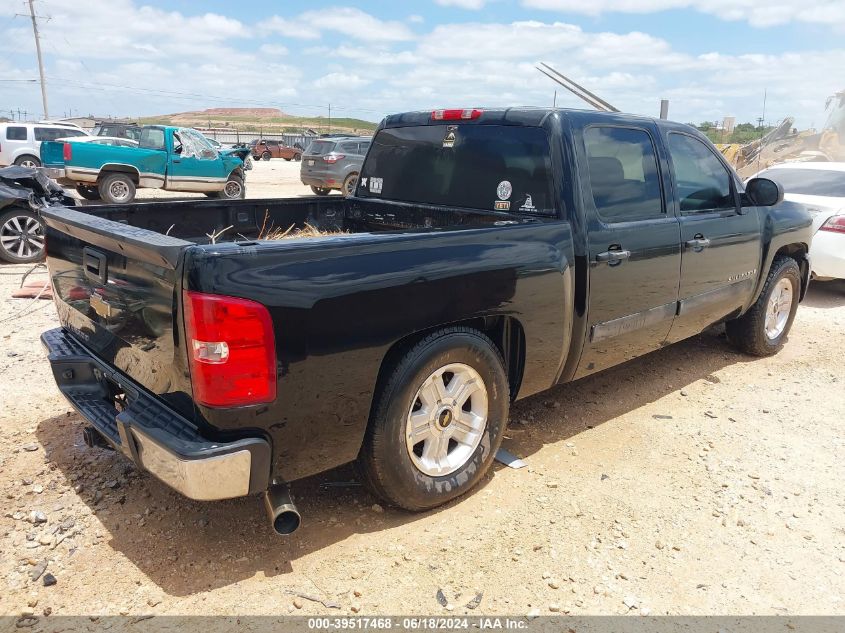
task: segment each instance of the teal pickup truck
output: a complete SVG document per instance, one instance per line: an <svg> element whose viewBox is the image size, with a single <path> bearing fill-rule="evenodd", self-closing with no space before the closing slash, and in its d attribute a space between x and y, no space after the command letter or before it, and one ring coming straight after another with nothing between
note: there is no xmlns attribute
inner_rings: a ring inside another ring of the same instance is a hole
<svg viewBox="0 0 845 633"><path fill-rule="evenodd" d="M248 149L217 150L199 131L188 128L165 126L143 126L137 147L74 142L70 139L63 141L44 141L41 146L41 155L44 172L63 186L74 187L79 194L89 200L101 199L112 204L127 204L133 201L137 188L159 188L171 191L204 193L210 197L237 199L244 198L245 192L243 155L250 153Z"/></svg>

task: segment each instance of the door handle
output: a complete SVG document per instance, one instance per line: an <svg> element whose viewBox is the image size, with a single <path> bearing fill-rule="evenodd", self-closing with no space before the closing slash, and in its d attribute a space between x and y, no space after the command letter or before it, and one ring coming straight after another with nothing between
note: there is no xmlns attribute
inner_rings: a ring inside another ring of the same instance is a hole
<svg viewBox="0 0 845 633"><path fill-rule="evenodd" d="M631 255L630 251L624 250L609 250L609 251L598 253L595 258L596 262L606 262L612 265L620 263L623 260L629 259Z"/></svg>
<svg viewBox="0 0 845 633"><path fill-rule="evenodd" d="M174 163L180 163L181 161L181 159L179 158L173 158L172 161Z"/></svg>
<svg viewBox="0 0 845 633"><path fill-rule="evenodd" d="M686 247L699 251L706 247L710 245L710 240L706 238L697 236L697 237L691 240L686 241L685 244Z"/></svg>

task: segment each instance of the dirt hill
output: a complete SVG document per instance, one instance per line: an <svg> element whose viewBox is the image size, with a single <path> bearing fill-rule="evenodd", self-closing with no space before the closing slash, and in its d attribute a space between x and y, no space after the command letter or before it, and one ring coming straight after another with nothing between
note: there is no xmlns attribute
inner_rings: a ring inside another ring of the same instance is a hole
<svg viewBox="0 0 845 633"><path fill-rule="evenodd" d="M160 124L207 128L228 128L234 130L261 130L265 132L300 132L304 129L312 129L319 132L332 132L369 133L375 129L377 123L351 118L340 118L332 117L331 122L327 117L321 116L306 117L288 114L276 108L211 108L203 110L157 115L143 118L141 122L147 124Z"/></svg>

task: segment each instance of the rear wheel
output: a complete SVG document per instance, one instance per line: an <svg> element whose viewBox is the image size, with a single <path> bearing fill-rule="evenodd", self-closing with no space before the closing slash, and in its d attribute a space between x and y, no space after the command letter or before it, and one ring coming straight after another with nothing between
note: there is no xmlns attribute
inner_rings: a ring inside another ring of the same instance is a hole
<svg viewBox="0 0 845 633"><path fill-rule="evenodd" d="M136 187L129 175L122 173L109 173L100 179L97 188L102 199L107 202L113 204L127 204L133 201L136 193Z"/></svg>
<svg viewBox="0 0 845 633"><path fill-rule="evenodd" d="M90 186L78 185L75 189L80 196L87 200L95 201L101 199L100 193L97 186Z"/></svg>
<svg viewBox="0 0 845 633"><path fill-rule="evenodd" d="M262 158L263 160L267 161L271 160L272 156L272 155L269 151L265 151L264 153L263 151Z"/></svg>
<svg viewBox="0 0 845 633"><path fill-rule="evenodd" d="M358 179L358 173L352 173L347 175L343 182L342 191L345 196L350 196L354 195Z"/></svg>
<svg viewBox="0 0 845 633"><path fill-rule="evenodd" d="M311 189L314 194L321 196L326 196L330 194L331 190L330 188L317 187L312 185Z"/></svg>
<svg viewBox="0 0 845 633"><path fill-rule="evenodd" d="M0 259L13 263L27 263L39 261L44 258L44 227L42 222L36 214L30 211L22 209L11 209L0 215Z"/></svg>
<svg viewBox="0 0 845 633"><path fill-rule="evenodd" d="M32 155L23 155L19 157L14 161L15 165L24 167L35 168L40 167L41 163L40 159Z"/></svg>
<svg viewBox="0 0 845 633"><path fill-rule="evenodd" d="M489 338L470 328L454 327L429 335L413 347L397 362L389 368L375 401L375 407L359 458L359 466L366 482L375 493L390 503L409 510L418 511L436 507L470 490L489 468L503 437L509 409L509 390L503 359Z"/></svg>
<svg viewBox="0 0 845 633"><path fill-rule="evenodd" d="M726 333L729 340L734 346L746 353L757 356L771 356L781 349L790 330L798 307L801 284L801 274L797 263L793 258L781 257L774 261L760 296L752 307L739 318L726 322Z"/></svg>
<svg viewBox="0 0 845 633"><path fill-rule="evenodd" d="M298 162L302 161L301 160L301 154L297 154L299 153L293 155L293 161Z"/></svg>

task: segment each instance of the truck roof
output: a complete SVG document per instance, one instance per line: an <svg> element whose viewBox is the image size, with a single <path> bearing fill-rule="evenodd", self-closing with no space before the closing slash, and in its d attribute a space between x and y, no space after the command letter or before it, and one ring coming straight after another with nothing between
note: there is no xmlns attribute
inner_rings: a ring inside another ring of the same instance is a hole
<svg viewBox="0 0 845 633"><path fill-rule="evenodd" d="M654 122L669 123L660 119L639 115L615 112L604 112L586 109L521 106L504 108L488 108L480 107L462 109L466 111L477 110L481 112L480 119L484 123L535 126L540 125L547 116L556 113L565 116L588 116L598 118L606 117L615 120L625 119ZM388 115L383 122L383 127L398 127L412 125L425 125L432 122L432 113L437 110L423 110ZM469 119L454 119L454 123L467 122Z"/></svg>

